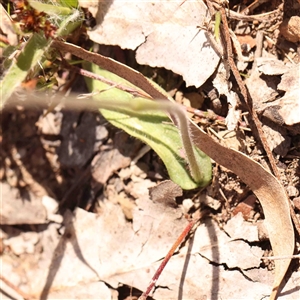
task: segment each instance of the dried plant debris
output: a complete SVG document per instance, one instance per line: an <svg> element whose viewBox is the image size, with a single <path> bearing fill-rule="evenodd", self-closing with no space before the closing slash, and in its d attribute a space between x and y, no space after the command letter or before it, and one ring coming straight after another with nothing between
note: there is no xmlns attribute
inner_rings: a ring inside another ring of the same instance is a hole
<svg viewBox="0 0 300 300"><path fill-rule="evenodd" d="M299 132L300 114L300 103L299 99L300 91L299 85L300 73L300 64L288 66L273 59L264 60L264 67L258 66L258 70L265 74L265 77L261 76L256 73L248 79L247 85L254 101L256 108L262 115L278 125L283 126L295 132ZM278 95L284 91L285 95L277 100ZM276 76L282 74L281 79Z"/></svg>
<svg viewBox="0 0 300 300"><path fill-rule="evenodd" d="M154 187L149 189L149 193L152 200L153 201L157 203L161 203L166 206L175 207L177 206L175 199L177 197L182 196L182 189L176 184L169 180L167 181L162 182Z"/></svg>
<svg viewBox="0 0 300 300"><path fill-rule="evenodd" d="M33 224L39 224L48 223L47 219L46 210L42 203L42 199L37 197L31 192L21 191L16 188L10 186L6 183L2 182L0 184L1 195L0 204L1 208L0 213L0 221L1 225Z"/></svg>
<svg viewBox="0 0 300 300"><path fill-rule="evenodd" d="M26 266L17 257L13 265L11 259L8 251L1 259L4 274L14 274L13 279L16 284L23 278L22 289L28 293L37 297L65 297L76 293L92 299L96 289L98 294L110 296L120 284L126 284L136 288L141 291L145 289L149 279L149 274L153 274L160 259L164 257L168 249L187 221L172 209L166 211L163 205L154 203L146 197L140 199L134 213L132 225L126 221L120 206L107 201L102 202L103 211L99 215L90 213L77 208L74 213L67 212L64 217L65 228L62 237L58 236L57 230L50 226L39 235L39 245L45 250L39 254L35 240L31 249L35 249L35 259L28 257L24 260L32 262ZM197 299L201 296L211 298L215 297L230 298L234 295L240 299L259 298L269 294L272 279L266 269L257 269L260 265L263 251L259 246L249 246L247 239L254 241L257 237L257 233L253 235L256 226L242 220L238 215L226 229L232 234L231 238L212 221L208 219L197 228L192 239L173 256L157 284L157 288L152 296L157 299L167 298L174 299L180 295L184 298ZM294 288L300 280L299 274L295 273L287 284L280 299L297 299L297 292ZM199 281L205 280L206 284L199 289ZM109 283L110 289L105 285L98 285L99 280L104 283ZM237 222L240 226L238 231L232 225ZM243 227L248 234L242 236ZM81 288L84 281L85 291Z"/></svg>
<svg viewBox="0 0 300 300"><path fill-rule="evenodd" d="M163 67L183 76L188 86L189 85L201 86L209 77L214 71L219 61L219 57L211 46L203 30L199 29L208 14L207 9L203 2L199 1L179 1L129 2L125 3L121 0L116 0L109 3L102 3L95 10L95 6L91 6L85 1L79 1L80 5L89 9L96 19L97 24L93 29L88 32L90 39L100 44L117 45L124 49L136 49L136 59L139 64L146 64L152 66ZM199 68L200 63L202 67Z"/></svg>

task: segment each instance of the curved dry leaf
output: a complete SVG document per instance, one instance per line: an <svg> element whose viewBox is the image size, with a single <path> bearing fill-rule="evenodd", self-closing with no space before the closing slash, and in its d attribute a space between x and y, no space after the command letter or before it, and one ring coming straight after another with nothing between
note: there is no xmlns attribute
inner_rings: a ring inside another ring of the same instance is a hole
<svg viewBox="0 0 300 300"><path fill-rule="evenodd" d="M191 130L195 145L219 164L231 170L237 175L250 187L257 197L262 205L265 216L265 222L269 235L273 251L275 256L292 255L294 250L294 230L291 220L287 196L283 187L279 181L269 172L259 164L242 153L222 146L211 138L195 124L191 121ZM99 66L120 76L120 73L126 73L123 78L145 91L154 98L163 99L167 98L164 94L159 91L139 73L125 66L103 56L86 51L79 47L64 43L55 42L55 45L60 47L61 51L68 51L81 58L99 65ZM290 263L291 259L275 260L275 275L272 294L270 299L275 299L280 285Z"/></svg>
<svg viewBox="0 0 300 300"><path fill-rule="evenodd" d="M118 45L124 49L128 49L137 50L136 55L137 63L142 64L149 65L153 67L163 67L169 69L178 74L182 75L188 86L192 85L201 86L212 74L217 66L219 61L219 57L210 45L204 32L199 29L205 21L209 21L207 8L202 1L181 0L131 1L115 0L108 3L102 3L98 5L98 10L93 6L90 11L96 19L97 24L92 30L88 32L90 39L100 44L113 45ZM90 9L89 5L87 1L79 1L79 4Z"/></svg>
<svg viewBox="0 0 300 300"><path fill-rule="evenodd" d="M291 219L287 196L283 187L279 181L270 173L259 164L242 153L225 147L216 142L207 135L196 125L192 123L192 130L195 144L203 151L219 164L229 169L241 178L253 191L261 203L265 217L265 224L268 230L269 235L274 255L280 255L277 253L284 253L288 255L292 255L294 250L294 231ZM278 291L279 286L289 266L291 259L275 260L275 277L273 287L273 291L270 299L275 299Z"/></svg>

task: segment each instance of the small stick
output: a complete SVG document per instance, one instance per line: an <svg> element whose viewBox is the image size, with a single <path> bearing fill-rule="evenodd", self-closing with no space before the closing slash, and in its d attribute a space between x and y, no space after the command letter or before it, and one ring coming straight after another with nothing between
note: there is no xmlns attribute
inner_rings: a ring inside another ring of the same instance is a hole
<svg viewBox="0 0 300 300"><path fill-rule="evenodd" d="M64 61L62 61L64 66L69 69L70 69L83 76L96 80L100 81L113 87L115 87L121 90L129 93L136 97L141 97L149 99L153 99L149 95L137 89L119 84L102 76L75 66L71 65Z"/></svg>
<svg viewBox="0 0 300 300"><path fill-rule="evenodd" d="M252 101L251 97L241 76L237 68L233 59L233 54L229 28L226 15L225 8L221 5L220 9L222 21L222 32L224 36L225 44L225 51L227 55L228 62L232 72L236 80L241 92L245 102L247 105L259 134L262 144L265 150L271 165L271 167L276 177L280 180L280 175L274 158L268 144L264 133L262 127L261 123L258 118L257 112L253 108Z"/></svg>
<svg viewBox="0 0 300 300"><path fill-rule="evenodd" d="M0 276L0 280L1 280L8 286L21 296L26 300L32 299L34 298L24 292L22 290L12 283L7 279L1 275Z"/></svg>
<svg viewBox="0 0 300 300"><path fill-rule="evenodd" d="M296 254L298 255L293 255L289 256L291 255L281 256L268 256L260 258L263 260L264 259L274 260L289 259L293 259L300 258L300 254Z"/></svg>
<svg viewBox="0 0 300 300"><path fill-rule="evenodd" d="M150 282L147 289L146 290L138 299L139 300L146 300L149 295L149 294L155 285L166 265L177 248L182 242L198 220L193 220L189 222L189 223L181 234L171 248L155 273Z"/></svg>

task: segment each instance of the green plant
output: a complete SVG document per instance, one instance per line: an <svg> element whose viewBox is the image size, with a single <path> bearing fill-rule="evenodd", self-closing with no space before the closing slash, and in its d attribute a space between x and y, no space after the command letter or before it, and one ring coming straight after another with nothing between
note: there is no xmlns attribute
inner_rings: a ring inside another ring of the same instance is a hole
<svg viewBox="0 0 300 300"><path fill-rule="evenodd" d="M118 89L118 83L130 87L129 82L112 73L102 69L95 65L91 65L91 69L95 73L111 80L116 83L116 88L110 88L107 84L97 80L87 79L88 86L91 91L99 91L99 93L95 93L94 98L99 101L100 110L103 116L111 123L115 126L122 129L131 135L141 140L149 145L160 157L164 163L172 180L186 190L207 186L211 180L212 168L210 158L193 145L186 112L177 104L168 100L151 100L139 97L133 97L131 93ZM177 129L170 119L171 114L176 123Z"/></svg>
<svg viewBox="0 0 300 300"><path fill-rule="evenodd" d="M81 23L81 14L80 10L60 5L55 6L51 4L43 3L36 1L31 0L24 2L22 5L17 3L24 1L17 1L16 7L17 17L16 28L19 28L19 33L26 37L27 40L21 44L20 48L15 49L16 55L7 57L6 62L9 66L0 84L0 92L1 98L0 109L3 107L6 101L12 94L17 87L25 80L29 73L39 69L45 58L54 37L66 36L76 28ZM47 20L45 11L50 15L51 23Z"/></svg>

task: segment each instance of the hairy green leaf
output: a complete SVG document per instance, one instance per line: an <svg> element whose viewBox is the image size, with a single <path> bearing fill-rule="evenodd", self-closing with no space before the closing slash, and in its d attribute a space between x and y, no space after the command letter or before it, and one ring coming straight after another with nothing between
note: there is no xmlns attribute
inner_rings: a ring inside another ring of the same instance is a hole
<svg viewBox="0 0 300 300"><path fill-rule="evenodd" d="M45 52L48 50L52 42L51 38L47 39L43 33L34 33L29 39L28 41L24 43L24 47L16 57L12 59L10 66L6 72L3 78L0 83L0 96L1 94L0 111L4 105L6 101L12 94L15 90L25 79L29 72L35 68L39 64L43 62ZM73 31L79 24L77 21L81 13L77 10L68 9L72 14L62 17L60 25L56 33L57 36L66 35Z"/></svg>
<svg viewBox="0 0 300 300"><path fill-rule="evenodd" d="M53 4L44 3L36 0L28 0L29 4L35 9L38 11L42 11L48 14L53 15L57 15L58 17L64 15L70 15L72 12L71 8L64 6L57 5Z"/></svg>
<svg viewBox="0 0 300 300"><path fill-rule="evenodd" d="M182 140L178 128L173 124L168 116L159 108L155 111L147 109L153 101L144 98L134 97L130 94L119 89L110 87L106 84L99 81L88 79L89 89L94 92L99 91L94 98L105 103L105 108L109 100L111 104L111 109L99 109L106 119L115 126L122 129L131 135L141 140L150 146L160 157L164 163L172 180L183 188L187 190L208 185L211 179L212 171L210 158L197 148L195 146L196 158L197 162L202 174L201 181L195 182L191 176L188 164L183 149ZM95 65L92 65L92 71L119 84L125 85L128 87L134 87L125 80L105 70L101 69Z"/></svg>

